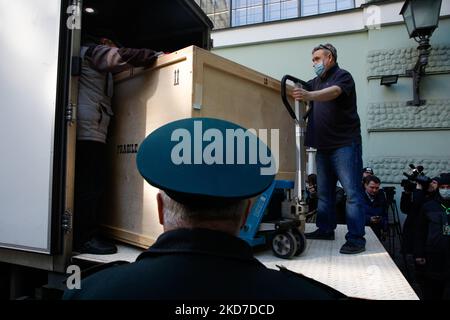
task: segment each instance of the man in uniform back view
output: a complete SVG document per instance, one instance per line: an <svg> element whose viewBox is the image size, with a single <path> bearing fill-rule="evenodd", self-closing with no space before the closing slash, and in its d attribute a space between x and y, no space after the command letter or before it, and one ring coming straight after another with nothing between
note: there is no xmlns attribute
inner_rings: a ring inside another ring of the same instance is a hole
<svg viewBox="0 0 450 320"><path fill-rule="evenodd" d="M244 129L230 122L209 118L192 118L172 122L152 132L142 143L137 154L137 168L148 183L160 189L157 198L159 220L165 230L147 251L141 254L134 263L112 267L94 274L82 281L80 290L67 290L64 299L176 299L180 300L211 299L346 299L345 295L316 281L283 268L279 270L268 269L253 256L251 247L237 236L248 215L251 198L259 194L269 187L274 179L275 174L262 174L263 164L258 160L256 164L251 163L249 143L244 142L245 147L234 141L231 147L226 135ZM246 164L236 163L237 156L241 150L245 150ZM199 127L205 132L199 146L195 145ZM206 146L208 133L216 138ZM255 136L261 153L261 148L266 146ZM270 150L266 149L273 162Z"/></svg>

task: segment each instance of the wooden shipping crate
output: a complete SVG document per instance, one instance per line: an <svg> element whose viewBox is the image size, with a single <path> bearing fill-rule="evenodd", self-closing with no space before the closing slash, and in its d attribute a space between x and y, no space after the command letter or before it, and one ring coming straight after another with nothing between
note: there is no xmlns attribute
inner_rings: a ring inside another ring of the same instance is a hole
<svg viewBox="0 0 450 320"><path fill-rule="evenodd" d="M279 129L279 168L278 179L293 179L295 168L295 135L294 123L282 103L280 91L280 82L274 79L197 47L192 46L158 58L154 66L148 69L134 69L115 76L115 91L113 104L114 116L110 126L108 145L108 157L110 161L108 168L108 179L105 206L102 217L102 225L105 233L119 240L142 247L147 247L153 243L163 230L158 221L156 199L157 189L147 184L137 171L135 159L138 147L145 137L160 126L172 121L189 117L212 117L231 121L246 128L261 129Z"/></svg>

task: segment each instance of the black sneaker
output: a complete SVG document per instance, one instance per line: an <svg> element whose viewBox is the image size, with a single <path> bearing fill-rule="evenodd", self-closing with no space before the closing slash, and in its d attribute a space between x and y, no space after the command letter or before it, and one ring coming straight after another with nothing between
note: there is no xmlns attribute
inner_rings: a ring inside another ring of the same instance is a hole
<svg viewBox="0 0 450 320"><path fill-rule="evenodd" d="M365 246L363 245L358 245L351 243L347 241L341 248L340 251L341 254L355 254L360 253L365 251Z"/></svg>
<svg viewBox="0 0 450 320"><path fill-rule="evenodd" d="M313 232L307 233L305 233L305 237L308 239L329 240L334 240L335 238L334 231L328 232L327 233L321 232L318 229Z"/></svg>
<svg viewBox="0 0 450 320"><path fill-rule="evenodd" d="M99 239L95 237L90 240L84 243L82 247L79 249L80 253L96 254L100 255L113 254L117 253L117 248L114 244L104 240Z"/></svg>

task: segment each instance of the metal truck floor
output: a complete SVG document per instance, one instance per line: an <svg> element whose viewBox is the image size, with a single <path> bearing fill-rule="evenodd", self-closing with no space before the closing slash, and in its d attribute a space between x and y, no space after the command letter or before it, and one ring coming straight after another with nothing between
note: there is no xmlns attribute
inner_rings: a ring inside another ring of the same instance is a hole
<svg viewBox="0 0 450 320"><path fill-rule="evenodd" d="M146 250L134 246L116 243L118 251L117 253L108 255L83 254L79 254L72 257L72 261L76 262L78 260L86 261L100 264L107 263L115 261L123 261L134 262L138 256L140 254Z"/></svg>
<svg viewBox="0 0 450 320"><path fill-rule="evenodd" d="M366 252L354 255L339 254L339 249L345 242L345 235L348 228L344 225L338 225L335 234L335 241L308 239L306 249L301 255L290 260L281 259L274 256L271 250L267 250L255 254L255 257L268 267L274 269L278 269L275 265L281 265L295 272L300 273L332 287L351 297L380 300L418 300L418 297L371 229L366 226ZM102 255L82 254L72 257L74 263L78 260L96 263L106 263L119 260L132 262L145 250L128 245L118 244L118 253L111 255ZM315 230L315 224L306 224L306 233Z"/></svg>
<svg viewBox="0 0 450 320"><path fill-rule="evenodd" d="M266 251L254 255L269 268L278 269L276 265L281 265L295 272L300 273L332 287L349 296L360 298L382 300L418 300L417 296L370 227L366 227L366 251L357 255L340 254L339 249L345 243L346 225L338 225L335 234L335 241L307 239L307 245L305 250L301 255L290 260L277 258L270 252ZM315 224L306 224L306 233L316 230Z"/></svg>

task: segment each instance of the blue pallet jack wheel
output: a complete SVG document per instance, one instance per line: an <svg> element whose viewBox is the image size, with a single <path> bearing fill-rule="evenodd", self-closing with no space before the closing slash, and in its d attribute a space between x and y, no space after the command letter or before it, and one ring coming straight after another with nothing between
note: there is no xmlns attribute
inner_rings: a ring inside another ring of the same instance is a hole
<svg viewBox="0 0 450 320"><path fill-rule="evenodd" d="M295 228L294 227L291 231L296 239L297 243L297 250L294 255L297 256L301 255L301 253L303 253L306 248L306 241L307 241L305 236L302 232Z"/></svg>
<svg viewBox="0 0 450 320"><path fill-rule="evenodd" d="M297 251L298 248L297 243L297 239L291 231L277 231L274 235L272 239L272 249L275 256L285 259L289 259L293 257Z"/></svg>

